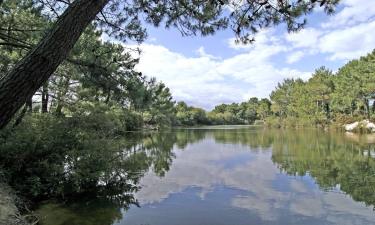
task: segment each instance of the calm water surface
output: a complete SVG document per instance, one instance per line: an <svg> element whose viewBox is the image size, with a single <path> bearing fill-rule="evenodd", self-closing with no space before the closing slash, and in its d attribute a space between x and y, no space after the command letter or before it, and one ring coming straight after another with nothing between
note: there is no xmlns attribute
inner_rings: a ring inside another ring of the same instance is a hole
<svg viewBox="0 0 375 225"><path fill-rule="evenodd" d="M42 204L37 211L41 218L41 225L84 225L88 224L107 225L216 225L273 224L288 225L293 224L320 225L324 224L357 225L375 224L375 214L374 209L375 200L375 137L350 134L333 133L316 130L282 131L251 127L231 126L194 129L185 129L149 134L137 141L130 147L121 150L128 163L126 169L121 163L121 170L112 167L98 178L98 186L108 185L108 176L117 173L127 174L129 185L122 185L122 194L115 194L91 199L71 201L64 204L58 202ZM116 179L111 178L114 183Z"/></svg>

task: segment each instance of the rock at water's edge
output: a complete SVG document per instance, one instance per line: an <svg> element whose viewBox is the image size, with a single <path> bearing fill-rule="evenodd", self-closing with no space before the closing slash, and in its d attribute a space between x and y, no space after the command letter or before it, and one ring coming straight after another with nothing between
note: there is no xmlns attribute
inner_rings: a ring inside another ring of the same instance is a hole
<svg viewBox="0 0 375 225"><path fill-rule="evenodd" d="M359 128L366 129L371 132L375 132L375 124L371 122L368 120L364 120L359 122L358 121L350 124L345 124L344 127L346 131L353 131Z"/></svg>

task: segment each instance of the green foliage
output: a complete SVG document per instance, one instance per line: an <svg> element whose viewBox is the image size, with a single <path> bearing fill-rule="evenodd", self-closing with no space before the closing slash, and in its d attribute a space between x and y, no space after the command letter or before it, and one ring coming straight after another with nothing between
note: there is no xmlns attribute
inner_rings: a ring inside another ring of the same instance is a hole
<svg viewBox="0 0 375 225"><path fill-rule="evenodd" d="M156 83L154 79L152 79L149 85L149 91L151 94L151 99L150 104L146 112L148 116L145 120L147 124L161 127L164 126L171 126L174 120L175 111L174 106L174 102L171 94L169 89L162 83Z"/></svg>
<svg viewBox="0 0 375 225"><path fill-rule="evenodd" d="M185 102L178 102L175 107L176 111L176 125L183 126L192 126L197 125L208 124L208 119L206 115L206 113L203 109L192 107L188 107Z"/></svg>
<svg viewBox="0 0 375 225"><path fill-rule="evenodd" d="M373 53L359 59L351 61L339 70L335 80L335 92L333 95L333 102L332 106L334 110L340 113L354 115L365 115L368 119L373 112L370 106L370 101L375 98L375 50Z"/></svg>
<svg viewBox="0 0 375 225"><path fill-rule="evenodd" d="M308 81L288 79L284 80L270 95L272 103L271 109L274 115L280 119L271 118L267 119L270 125L277 123L281 126L303 126L307 125L318 126L325 126L332 123L338 125L340 125L364 119L373 119L375 111L371 108L375 98L375 51L366 56L348 63L344 66L335 74L323 67L317 69Z"/></svg>
<svg viewBox="0 0 375 225"><path fill-rule="evenodd" d="M13 67L15 63L19 61L21 57L23 57L31 47L33 45L37 43L43 33L43 29L48 28L48 22L46 18L42 17L40 8L33 8L33 1L29 0L15 1L9 0L1 1L0 16L0 63L0 78Z"/></svg>
<svg viewBox="0 0 375 225"><path fill-rule="evenodd" d="M101 115L95 114L70 117L59 117L49 114L38 114L33 116L27 115L21 124L15 128L6 128L0 132L0 160L1 182L6 182L16 191L17 195L35 201L42 200L46 198L56 198L68 200L72 197L81 196L105 198L126 208L131 203L138 204L132 195L139 188L138 182L145 172L152 170L159 176L163 176L169 169L175 154L171 151L175 145L184 146L188 143L201 139L203 136L191 136L186 133L179 135L170 132L160 133L135 133L119 134L116 125L121 125L111 121L113 117L105 113Z"/></svg>
<svg viewBox="0 0 375 225"><path fill-rule="evenodd" d="M85 115L94 120L103 120L107 130L117 129L122 132L129 130L135 130L150 125L157 127L170 126L174 120L174 102L168 89L164 84L156 82L156 80L147 78L133 69L139 61L131 56L131 50L126 49L121 45L103 41L101 37L102 33L96 25L89 25L75 45L66 61L62 63L46 83L26 102L24 107L13 121L13 126L18 125L26 114L38 117L37 113L47 113L59 117L65 117L80 118ZM63 11L64 7L62 3L55 4L52 0L46 5L40 5L31 0L13 1L6 1L1 2L0 17L0 54L1 58L0 67L0 77L10 71L15 63L21 59L43 36L50 27L54 21L54 15L49 14L50 10L54 8L56 13ZM144 115L150 115L149 120L145 119Z"/></svg>
<svg viewBox="0 0 375 225"><path fill-rule="evenodd" d="M264 120L271 112L271 102L267 99L261 99L260 101L256 98L251 98L249 101L240 103L224 104L217 105L211 112L207 112L202 109L194 107L189 107L186 103L182 102L178 102L175 107L176 111L176 125L182 126L207 125L221 125L228 124L226 125L245 124L253 124L256 119Z"/></svg>

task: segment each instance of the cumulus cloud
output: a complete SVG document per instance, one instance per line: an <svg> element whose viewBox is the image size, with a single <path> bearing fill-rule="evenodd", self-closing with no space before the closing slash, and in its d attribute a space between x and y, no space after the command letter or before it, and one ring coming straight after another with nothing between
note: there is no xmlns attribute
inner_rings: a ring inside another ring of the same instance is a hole
<svg viewBox="0 0 375 225"><path fill-rule="evenodd" d="M319 38L323 32L313 28L307 28L297 32L291 33L287 33L285 37L286 40L291 43L293 48L306 47L310 47L315 46L318 44Z"/></svg>
<svg viewBox="0 0 375 225"><path fill-rule="evenodd" d="M310 69L303 70L294 68L303 59L308 59L313 55L318 56L324 60L340 62L340 64L371 52L375 45L375 8L372 1L362 0L343 0L340 10L334 16L324 17L325 21L314 27L308 27L296 33L283 33L276 29L261 30L255 37L255 43L250 45L236 44L233 38L227 40L226 46L218 45L224 52L230 49L236 54L226 57L218 56L209 52L202 46L190 50L192 54L181 53L170 49L154 42L149 42L140 46L143 52L137 69L150 77L154 77L163 82L170 88L176 101L182 100L193 105L209 109L218 104L245 101L251 97L267 97L277 84L286 78L298 78L307 79L311 76ZM274 59L285 59L285 63L281 63Z"/></svg>
<svg viewBox="0 0 375 225"><path fill-rule="evenodd" d="M322 23L319 27L312 28L308 28L296 33L286 34L285 37L286 42L291 45L291 47L295 52L292 51L287 58L287 63L294 63L301 59L303 56L315 54L326 54L328 60L343 60L345 61L357 58L370 52L374 49L375 45L375 6L373 1L363 0L343 0L341 3L342 9L338 11L335 15L328 17L327 21Z"/></svg>
<svg viewBox="0 0 375 225"><path fill-rule="evenodd" d="M341 59L347 59L345 60L356 58L370 52L374 49L375 43L375 21L370 22L361 24L343 29L335 30L324 35L319 41L319 48L321 52L330 54L330 60Z"/></svg>
<svg viewBox="0 0 375 225"><path fill-rule="evenodd" d="M365 0L342 0L341 3L343 5L343 9L339 11L336 15L332 17L326 22L322 24L322 28L336 28L339 26L349 26L357 24L357 23L366 22L372 19L374 19L375 15L375 9L373 1Z"/></svg>
<svg viewBox="0 0 375 225"><path fill-rule="evenodd" d="M375 46L375 21L370 21L372 22L361 23L354 26L344 27L339 29L319 30L315 28L311 28L305 31L301 31L300 33L290 34L286 35L286 39L293 49L297 49L289 54L287 58L287 63L293 63L299 61L303 56L314 54L326 54L328 55L327 59L332 60L350 60L364 55L372 51Z"/></svg>
<svg viewBox="0 0 375 225"><path fill-rule="evenodd" d="M190 104L208 109L218 104L244 101L251 97L268 97L269 93L277 84L285 78L294 77L307 77L310 73L289 68L278 67L273 64L271 58L288 50L280 42L277 38L267 38L273 31L266 30L260 33L255 44L248 46L239 47L230 41L228 45L234 48L244 50L230 58L222 59L207 53L205 49L201 47L194 51L198 56L189 56L176 52L170 50L164 46L151 44L144 44L140 46L142 53L139 64L136 69L142 72L149 77L154 77L163 82L170 88L173 95L177 101L182 100Z"/></svg>

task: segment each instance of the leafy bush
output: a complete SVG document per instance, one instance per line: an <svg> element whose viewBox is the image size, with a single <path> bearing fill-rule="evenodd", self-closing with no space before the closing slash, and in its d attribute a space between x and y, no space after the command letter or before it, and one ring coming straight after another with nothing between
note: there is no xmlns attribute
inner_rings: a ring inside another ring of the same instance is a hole
<svg viewBox="0 0 375 225"><path fill-rule="evenodd" d="M113 179L111 175L115 170L124 168L122 162L124 158L120 157L118 162L116 155L126 147L126 139L116 139L115 135L119 132L123 132L126 118L108 113L93 113L88 115L81 115L74 117L56 117L50 114L36 114L26 116L21 124L14 129L9 127L0 132L0 170L5 181L16 190L19 195L32 199L38 199L50 196L63 196L72 194L92 192L100 193L106 190L97 185L100 179L107 181ZM116 186L109 189L113 191L115 187L127 185L128 179L122 179L112 183Z"/></svg>

